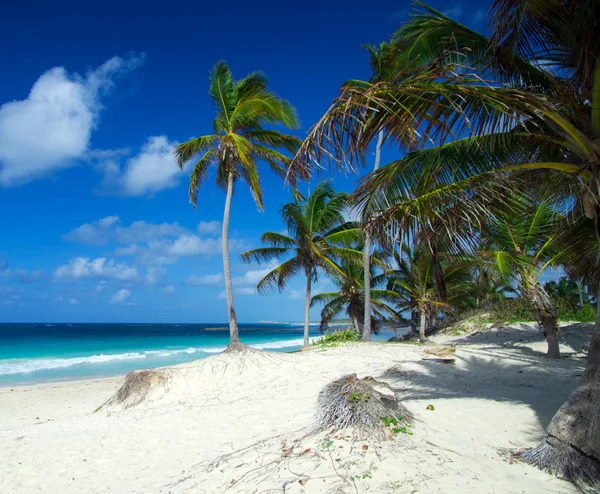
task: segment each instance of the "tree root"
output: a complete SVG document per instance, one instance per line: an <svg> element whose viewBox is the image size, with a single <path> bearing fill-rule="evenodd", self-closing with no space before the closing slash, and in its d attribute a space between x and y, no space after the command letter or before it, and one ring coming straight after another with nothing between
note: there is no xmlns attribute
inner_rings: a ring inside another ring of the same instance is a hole
<svg viewBox="0 0 600 494"><path fill-rule="evenodd" d="M539 445L518 455L518 458L543 470L556 476L573 482L577 484L584 484L593 487L600 487L600 462L558 439L552 436L547 436Z"/></svg>
<svg viewBox="0 0 600 494"><path fill-rule="evenodd" d="M399 423L410 424L413 419L412 414L399 402L391 388L386 383L380 382L370 377L359 379L355 374L351 374L334 381L325 387L319 394L315 432L320 432L331 428L335 431L340 431L346 429L353 429L356 439L369 438L386 439L392 437L385 421L394 420Z"/></svg>

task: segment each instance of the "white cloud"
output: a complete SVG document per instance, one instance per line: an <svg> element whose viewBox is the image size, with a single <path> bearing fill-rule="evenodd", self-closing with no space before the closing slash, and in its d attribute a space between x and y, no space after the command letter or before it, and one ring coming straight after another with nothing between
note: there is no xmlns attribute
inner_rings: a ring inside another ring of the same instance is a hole
<svg viewBox="0 0 600 494"><path fill-rule="evenodd" d="M96 292L100 293L105 287L106 281L100 281L96 287Z"/></svg>
<svg viewBox="0 0 600 494"><path fill-rule="evenodd" d="M70 298L69 300L69 304L73 305L77 305L81 303L80 302L78 299L74 298Z"/></svg>
<svg viewBox="0 0 600 494"><path fill-rule="evenodd" d="M181 170L175 162L173 152L177 142L169 140L166 135L149 137L138 154L128 159L123 167L113 159L100 163L99 167L104 175L101 187L125 195L132 196L151 195L166 189L173 188L178 185L181 178L187 174L186 170Z"/></svg>
<svg viewBox="0 0 600 494"><path fill-rule="evenodd" d="M131 294L131 291L127 289L121 289L111 297L110 302L112 304L124 304Z"/></svg>
<svg viewBox="0 0 600 494"><path fill-rule="evenodd" d="M166 286L163 288L163 292L167 295L170 295L174 293L175 291L175 287L172 285L168 285L170 286Z"/></svg>
<svg viewBox="0 0 600 494"><path fill-rule="evenodd" d="M222 224L219 220L213 220L212 221L200 222L197 227L197 231L202 234L213 235L217 235L221 234Z"/></svg>
<svg viewBox="0 0 600 494"><path fill-rule="evenodd" d="M147 268L146 281L149 284L155 284L159 282L163 277L166 273L166 269L162 267L158 266L152 266Z"/></svg>
<svg viewBox="0 0 600 494"><path fill-rule="evenodd" d="M132 56L126 59L114 57L83 77L76 74L70 74L62 67L55 67L41 75L32 87L26 99L3 104L0 108L0 186L14 186L29 182L58 170L75 165L79 159L85 158L89 147L91 134L97 123L101 108L100 95L112 87L115 79L138 67L143 61L143 56Z"/></svg>
<svg viewBox="0 0 600 494"><path fill-rule="evenodd" d="M69 264L60 266L54 271L54 277L59 280L74 280L86 278L101 278L123 280L130 280L135 279L138 275L137 267L127 265L103 258L99 258L92 260L80 257L70 260Z"/></svg>
<svg viewBox="0 0 600 494"><path fill-rule="evenodd" d="M256 288L252 287L241 287L235 289L235 293L241 295L255 295L258 293L257 292Z"/></svg>
<svg viewBox="0 0 600 494"><path fill-rule="evenodd" d="M220 273L216 274L198 276L193 274L189 276L188 280L188 284L193 285L215 285L219 284L223 282L223 275Z"/></svg>
<svg viewBox="0 0 600 494"><path fill-rule="evenodd" d="M246 285L256 285L260 281L271 271L277 266L277 263L270 263L267 268L255 270L250 270L246 272L243 276L237 277L232 280L233 285L241 286Z"/></svg>
<svg viewBox="0 0 600 494"><path fill-rule="evenodd" d="M174 256L179 257L197 255L213 255L221 252L221 240L212 238L203 239L195 235L184 234L177 238L167 249L167 253Z"/></svg>
<svg viewBox="0 0 600 494"><path fill-rule="evenodd" d="M86 244L95 245L104 245L113 241L118 243L141 242L147 242L151 240L167 237L175 237L188 231L177 223L168 223L156 224L143 221L136 221L127 226L120 226L120 218L117 216L108 216L97 221L79 226L63 236L65 240Z"/></svg>

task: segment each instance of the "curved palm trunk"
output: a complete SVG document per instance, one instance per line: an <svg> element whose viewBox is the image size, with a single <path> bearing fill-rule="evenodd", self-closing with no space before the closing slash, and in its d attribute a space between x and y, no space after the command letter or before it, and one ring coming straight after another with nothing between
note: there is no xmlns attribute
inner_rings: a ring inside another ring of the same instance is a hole
<svg viewBox="0 0 600 494"><path fill-rule="evenodd" d="M307 281L305 299L304 329L304 338L303 345L305 349L310 347L309 340L310 318L311 289L312 281L311 273L308 269L306 273Z"/></svg>
<svg viewBox="0 0 600 494"><path fill-rule="evenodd" d="M586 368L577 388L557 412L549 424L546 438L536 447L522 454L522 459L558 476L577 482L583 482L591 486L600 487L600 324L600 294L599 292L595 330L589 348Z"/></svg>
<svg viewBox="0 0 600 494"><path fill-rule="evenodd" d="M234 175L231 171L228 176L227 192L226 197L223 220L222 231L222 239L223 261L225 286L230 333L230 340L227 348L232 348L240 345L238 325L234 305L229 255L228 233L230 216L231 202L233 191Z"/></svg>
<svg viewBox="0 0 600 494"><path fill-rule="evenodd" d="M370 341L372 329L371 320L371 275L370 262L371 238L369 233L366 233L365 238L365 243L363 259L364 265L364 318L362 340L365 341ZM375 152L375 159L374 170L379 169L381 149L384 135L382 129L378 135L378 139Z"/></svg>

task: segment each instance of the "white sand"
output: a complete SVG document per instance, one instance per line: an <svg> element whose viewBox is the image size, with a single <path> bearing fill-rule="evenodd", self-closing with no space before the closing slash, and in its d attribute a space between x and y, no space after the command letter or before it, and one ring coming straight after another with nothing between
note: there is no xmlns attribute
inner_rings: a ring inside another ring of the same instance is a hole
<svg viewBox="0 0 600 494"><path fill-rule="evenodd" d="M221 355L170 369L171 391L151 393L145 403L123 411L117 407L92 413L118 389L123 378L0 389L0 493L244 493L259 492L492 493L578 493L571 484L554 478L530 466L511 461L508 451L532 446L543 437L545 425L574 388L586 363L580 350L591 334L589 326L563 330L563 360L550 362L541 355L546 346L537 330L525 326L501 331L486 331L468 338L453 338L458 347L455 366L423 360L423 347L401 344L357 344L293 354L263 354L244 359ZM411 435L399 433L393 441L352 443L342 435L332 438L305 436L312 423L318 392L330 381L351 372L381 378L390 367L385 379L417 418ZM451 338L435 337L435 343L447 343ZM430 403L436 410L425 410Z"/></svg>

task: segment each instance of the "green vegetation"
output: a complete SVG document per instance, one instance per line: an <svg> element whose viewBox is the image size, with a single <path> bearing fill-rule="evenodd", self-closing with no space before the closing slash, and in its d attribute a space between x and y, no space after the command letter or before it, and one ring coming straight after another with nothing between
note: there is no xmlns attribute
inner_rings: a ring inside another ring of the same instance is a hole
<svg viewBox="0 0 600 494"><path fill-rule="evenodd" d="M190 177L189 196L191 204L196 207L198 190L206 178L211 165L217 164L216 182L218 187L226 191L222 237L225 286L230 330L230 345L239 345L239 333L234 304L230 269L228 236L231 202L235 183L240 180L247 184L259 210L264 209L258 162L266 162L276 175L285 176L286 168L300 143L296 137L268 128L274 124L281 124L290 129L299 127L295 109L285 100L278 97L267 89L267 80L262 73L253 73L236 82L226 62L218 62L210 74L209 94L216 110L216 116L212 124L215 133L194 138L177 146L175 154L178 165L182 168L193 158L198 158Z"/></svg>
<svg viewBox="0 0 600 494"><path fill-rule="evenodd" d="M321 181L306 199L298 192L294 192L294 201L282 206L281 215L287 227L288 235L274 232L264 233L261 240L270 246L244 252L241 257L244 262L268 262L274 260L287 259L272 270L257 284L258 291L264 293L275 289L281 291L292 277L303 273L306 278L306 286L304 332L304 346L309 347L310 308L312 283L317 281L320 272L335 276L343 273L338 263L344 259L362 259L362 252L348 246L358 238L360 231L357 223L344 221L343 211L347 204L347 194L335 193L330 183Z"/></svg>
<svg viewBox="0 0 600 494"><path fill-rule="evenodd" d="M490 322L536 321L545 334L548 358L560 358L559 320L595 321L600 283L600 28L600 3L596 0L494 0L485 36L420 2L389 41L370 48L372 75L370 81L348 80L324 116L313 127L298 149L298 139L265 128L279 123L291 128L297 124L292 106L267 91L265 78L255 73L235 83L225 63L218 64L212 73L210 93L217 108L213 134L193 139L176 148L180 167L194 155L199 156L190 180L190 198L195 205L196 194L210 163L217 163L217 184L227 191L223 225L224 267L232 344L238 340L229 266L227 234L233 184L238 178L246 182L260 209L262 203L257 162L264 161L293 187L293 200L280 209L288 234L266 232L261 239L268 246L243 253L244 262L282 262L257 284L259 291L281 290L298 274L306 278L304 344L308 345L309 305L321 304L322 329L343 312L350 318L354 329L327 334L316 344L323 348L370 337L372 327L389 322L403 324L405 314L422 342L431 329L470 317L470 323L453 326L458 335L470 326ZM600 330L597 326L581 385L549 423L549 439L521 457L562 477L596 486L600 477L600 412L596 402L600 393ZM357 171L375 150L375 170L360 179L352 194L336 193L329 182L311 185L312 191L305 199L295 187L323 168ZM371 408L378 400L352 388L350 395L324 396L322 421L344 418L343 426L355 418L357 410ZM320 275L330 277L336 290L314 295L310 291ZM380 166L382 145L398 150L394 160ZM366 386L354 377L340 380L339 387ZM559 280L541 283L551 270L562 274ZM386 427L409 434L389 418ZM381 428L380 414L369 415Z"/></svg>
<svg viewBox="0 0 600 494"><path fill-rule="evenodd" d="M349 329L345 330L340 330L329 333L320 338L314 342L314 345L323 348L337 347L340 344L359 341L360 337L360 333L353 329Z"/></svg>

